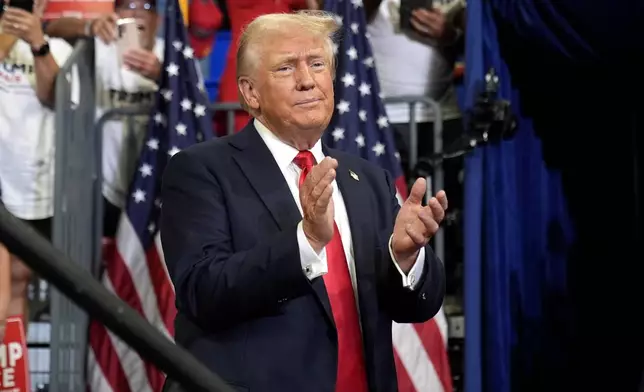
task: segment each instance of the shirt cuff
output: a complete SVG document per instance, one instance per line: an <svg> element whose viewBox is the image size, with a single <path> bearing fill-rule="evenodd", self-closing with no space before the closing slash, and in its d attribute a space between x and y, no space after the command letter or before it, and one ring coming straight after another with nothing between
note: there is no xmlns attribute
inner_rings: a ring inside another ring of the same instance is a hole
<svg viewBox="0 0 644 392"><path fill-rule="evenodd" d="M392 242L393 234L389 240L388 246L391 259L402 278L402 286L410 290L414 290L417 286L419 280L424 270L425 260L425 250L423 246L420 250L415 263L410 270L408 274L405 274L401 269L395 259L392 248Z"/></svg>
<svg viewBox="0 0 644 392"><path fill-rule="evenodd" d="M311 280L324 275L328 272L327 258L326 253L326 248L323 248L319 254L312 248L303 230L303 224L301 221L297 227L297 237L302 269L306 277Z"/></svg>

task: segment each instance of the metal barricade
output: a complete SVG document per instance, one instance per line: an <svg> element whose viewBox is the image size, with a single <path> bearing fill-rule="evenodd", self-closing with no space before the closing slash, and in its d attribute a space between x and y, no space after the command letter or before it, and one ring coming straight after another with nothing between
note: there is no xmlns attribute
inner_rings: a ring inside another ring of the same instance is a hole
<svg viewBox="0 0 644 392"><path fill-rule="evenodd" d="M82 268L90 269L100 252L101 246L92 229L99 217L95 200L95 189L100 186L96 176L99 171L92 157L94 151L97 135L92 132L95 118L95 89L94 40L82 40L77 42L68 60L60 69L56 82L56 167L52 237L54 246L64 252ZM87 344L88 316L58 291L52 288L51 297L51 311L50 392L86 392L85 371Z"/></svg>
<svg viewBox="0 0 644 392"><path fill-rule="evenodd" d="M210 105L210 106L214 116L217 112L226 111L226 130L227 135L231 135L235 133L235 112L242 109L240 104L236 102L218 102Z"/></svg>
<svg viewBox="0 0 644 392"><path fill-rule="evenodd" d="M96 174L96 181L98 186L94 188L94 199L97 206L97 214L98 218L94 222L93 231L95 236L94 240L101 243L103 238L103 195L102 191L103 177L102 167L103 139L103 134L106 123L122 118L127 129L134 129L133 121L135 117L146 116L150 115L152 108L144 105L139 107L119 108L107 110L93 125L94 134L97 136L93 150L93 164L98 168ZM101 275L102 257L99 251L94 264L91 266L93 275L99 280ZM125 144L124 148L132 148L137 145L133 131L129 132L130 138L125 140ZM138 155L138 152L130 152ZM134 172L134 167L130 172Z"/></svg>
<svg viewBox="0 0 644 392"><path fill-rule="evenodd" d="M418 104L424 105L430 107L434 116L433 127L433 153L438 154L443 153L443 116L440 104L436 101L428 97L422 96L400 96L396 97L387 97L383 99L383 104L396 103L409 105L409 128L410 132L409 139L409 168L411 173L418 162L418 134L416 114L416 108ZM426 202L431 198L436 191L444 188L445 183L442 162L441 160L434 165L432 178L427 178ZM439 259L445 261L445 249L444 230L439 230L434 238L434 251Z"/></svg>
<svg viewBox="0 0 644 392"><path fill-rule="evenodd" d="M94 167L98 168L95 174L97 186L94 187L94 199L96 207L96 216L99 218L94 220L93 225L94 241L100 244L102 240L103 203L102 186L103 181L101 168L102 164L102 154L103 148L102 144L104 128L106 123L120 117L125 121L127 129L133 129L132 124L135 117L144 116L150 116L153 107L141 106L142 107L119 108L108 110L97 120L93 126L94 131L93 134L97 136L94 141L93 154L93 163ZM226 111L226 125L228 134L233 134L235 130L234 112L241 109L241 104L233 102L227 103L214 103L209 106L213 113ZM97 254L91 267L93 275L99 278L101 273L100 268L102 263L99 249ZM135 140L126 140L126 144L125 148L136 145ZM139 152L131 152L137 154Z"/></svg>

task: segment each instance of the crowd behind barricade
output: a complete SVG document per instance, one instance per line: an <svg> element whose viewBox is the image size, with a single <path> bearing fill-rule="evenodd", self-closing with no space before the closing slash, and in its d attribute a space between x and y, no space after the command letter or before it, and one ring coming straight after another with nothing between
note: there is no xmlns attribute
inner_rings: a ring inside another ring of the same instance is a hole
<svg viewBox="0 0 644 392"><path fill-rule="evenodd" d="M80 38L95 39L96 119L111 109L146 106L153 102L162 68L165 45L172 45L159 38L161 4L153 0L116 0L114 12L92 19L62 18L45 22L40 19L47 0L13 1L4 4L0 21L0 200L12 214L31 225L44 236L50 238L53 212L54 152L55 140L54 117L55 81L59 69L72 53L72 42ZM410 10L408 19L400 9L402 0L363 0L381 90L385 96L426 96L441 104L445 143L450 143L462 134L461 114L458 107L454 76L455 64L463 49L464 3L460 0L435 0L433 7ZM108 239L114 236L148 123L148 116L138 116L132 121L114 117L104 126L102 160L104 208L104 236ZM220 61L209 57L217 29L230 28L233 44L245 25L259 15L276 12L288 12L306 9L323 9L323 0L258 1L254 0L192 0L187 31L197 59L212 61ZM39 285L32 289L31 301L27 301L31 272L0 244L0 339L3 335L6 316L20 317L24 322L46 320L47 304L29 310L29 303L37 303ZM411 113L408 103L389 103L386 108L406 176L411 179L414 173L408 162ZM225 58L224 72L218 84L218 102L234 102L238 100L235 45L231 45ZM420 158L433 153L433 123L436 115L426 105L416 105L414 116L417 126ZM462 162L455 160L446 165L446 190L451 196L455 216L462 207ZM447 247L448 291L455 295L460 289L451 283L456 280L461 263L459 235L449 236ZM122 38L123 32L116 21L133 18L140 40L137 48L125 48ZM249 120L248 112L235 111L235 130L240 130ZM224 116L216 115L213 121L213 131L221 136L226 128ZM351 75L336 75L345 83L350 83Z"/></svg>

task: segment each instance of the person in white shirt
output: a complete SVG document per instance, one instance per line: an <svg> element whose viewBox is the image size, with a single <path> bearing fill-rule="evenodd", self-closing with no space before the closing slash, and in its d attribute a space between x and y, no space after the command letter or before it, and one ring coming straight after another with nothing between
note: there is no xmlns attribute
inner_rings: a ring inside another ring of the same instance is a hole
<svg viewBox="0 0 644 392"><path fill-rule="evenodd" d="M155 0L124 0L115 2L115 14L107 14L92 20L85 20L74 18L63 18L49 23L46 28L49 35L70 39L89 36L95 37L96 76L97 90L97 119L112 109L130 107L140 108L152 105L157 88L157 81L160 75L165 46L163 39L156 36L158 19ZM103 190L105 210L104 223L104 237L113 237L116 232L121 211L125 207L126 197L141 147L149 118L148 114L128 119L124 117L114 117L103 126ZM130 49L121 56L117 44L118 35L116 21L123 18L135 18L140 34L140 48Z"/></svg>
<svg viewBox="0 0 644 392"><path fill-rule="evenodd" d="M45 1L36 0L31 12L5 5L0 21L0 197L7 210L20 219L30 224L45 237L50 238L53 212L53 194L55 143L54 110L55 84L57 73L72 52L71 46L63 40L48 38L42 31L40 17L45 6ZM26 291L31 274L28 268L14 257L11 264L12 296L8 311L8 316L19 316L26 320L27 310Z"/></svg>
<svg viewBox="0 0 644 392"><path fill-rule="evenodd" d="M421 8L412 10L409 27L405 28L400 14L401 0L365 0L365 6L369 19L368 28L380 85L384 96L388 97L407 96L425 96L439 102L441 106L446 137L452 141L462 134L461 118L453 83L454 62L462 47L464 8L458 6L463 0L435 0L433 8ZM398 148L408 179L411 175L408 166L410 109L407 103L390 103L385 105L389 121L396 132ZM418 103L415 110L416 121L418 126L419 156L430 156L433 151L433 130L434 114L430 108ZM456 14L447 14L448 10Z"/></svg>

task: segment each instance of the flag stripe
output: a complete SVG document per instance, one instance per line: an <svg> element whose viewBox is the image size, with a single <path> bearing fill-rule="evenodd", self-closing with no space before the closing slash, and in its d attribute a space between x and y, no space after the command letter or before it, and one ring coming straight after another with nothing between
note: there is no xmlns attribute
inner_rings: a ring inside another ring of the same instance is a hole
<svg viewBox="0 0 644 392"><path fill-rule="evenodd" d="M117 371L117 368L111 369L103 369L100 367L100 363L106 363L110 360L107 358L97 361L93 350L88 350L88 386L87 391L95 390L99 390L107 392L114 392L115 390L113 386L109 384L108 378L105 375L105 370L112 372ZM93 329L94 325L90 325L90 339L100 338L100 331ZM111 379L116 379L116 377L124 377L121 379L126 379L119 364L118 369L120 369L121 375L119 376L112 376ZM91 322L100 328L105 328L95 321ZM122 392L130 392L128 387L127 389L121 389ZM110 345L107 349L111 349ZM113 356L115 354L112 349Z"/></svg>
<svg viewBox="0 0 644 392"><path fill-rule="evenodd" d="M142 245L129 217L125 216L120 221L116 242L117 246L116 258L118 258L117 262L122 263L131 278L128 282L136 289L132 292L122 293L117 290L117 294L123 299L128 298L131 302L126 301L149 321L154 325L158 327L162 327L162 332L169 337L171 336L161 316L161 310L157 304L156 288L153 282L151 271L148 267L150 262L147 258ZM166 290L168 282L165 278L164 288L161 290ZM130 296L125 297L126 293Z"/></svg>
<svg viewBox="0 0 644 392"><path fill-rule="evenodd" d="M97 391L106 392L110 391L127 392L132 392L129 387L128 379L124 372L119 358L108 337L106 328L93 319L90 324L89 337L90 348L88 356L88 368L89 376L88 378L90 391ZM108 390L107 386L111 387Z"/></svg>
<svg viewBox="0 0 644 392"><path fill-rule="evenodd" d="M157 305L160 312L162 323L167 330L170 336L174 336L174 320L176 315L175 300L175 294L168 276L166 268L159 255L155 242L155 246L150 247L146 254L146 258L152 279L157 301Z"/></svg>
<svg viewBox="0 0 644 392"><path fill-rule="evenodd" d="M398 392L417 392L412 382L411 378L403 364L396 350L394 350L394 358L397 374Z"/></svg>
<svg viewBox="0 0 644 392"><path fill-rule="evenodd" d="M116 353L121 366L125 374L128 386L132 392L148 392L151 390L148 382L149 374L149 370L138 354L125 343L108 330L106 330L107 336L107 340L111 345ZM116 294L113 282L108 275L104 275L102 280L105 287L110 291Z"/></svg>
<svg viewBox="0 0 644 392"><path fill-rule="evenodd" d="M449 363L444 361L446 358L444 354L446 350L443 337L436 321L419 324L414 324L415 329L423 346L435 368L443 368L450 369ZM441 372L437 374L441 382L444 391L451 392L451 379L448 372Z"/></svg>
<svg viewBox="0 0 644 392"><path fill-rule="evenodd" d="M426 351L421 348L424 346L413 325L409 324L403 324L393 323L392 334L395 349L402 365L409 376L416 392L422 392L426 391L437 392L444 392L443 385L440 381L437 369Z"/></svg>

